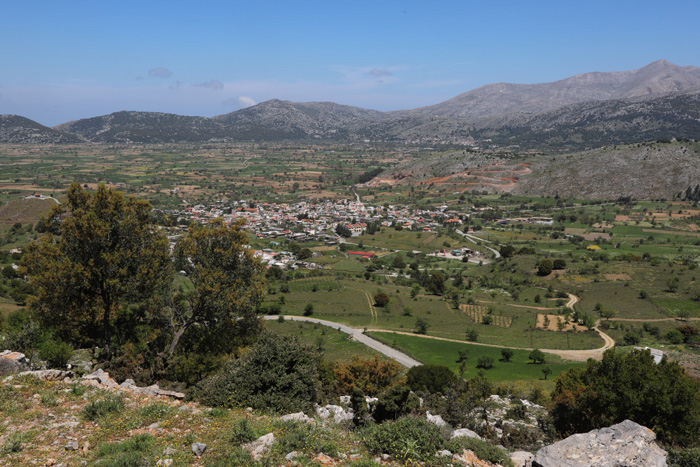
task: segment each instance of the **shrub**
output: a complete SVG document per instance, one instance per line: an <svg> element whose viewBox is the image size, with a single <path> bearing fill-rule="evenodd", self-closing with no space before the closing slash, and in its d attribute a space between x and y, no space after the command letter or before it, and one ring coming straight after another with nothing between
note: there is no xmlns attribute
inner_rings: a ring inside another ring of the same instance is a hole
<svg viewBox="0 0 700 467"><path fill-rule="evenodd" d="M554 266L552 261L548 259L543 259L539 264L537 274L541 276L546 276L550 274L551 274L552 270L553 270Z"/></svg>
<svg viewBox="0 0 700 467"><path fill-rule="evenodd" d="M378 293L374 295L374 301L377 306L382 307L386 306L390 302L390 298L389 297L386 293L382 292L378 292Z"/></svg>
<svg viewBox="0 0 700 467"><path fill-rule="evenodd" d="M124 407L124 402L122 397L113 395L109 395L103 399L91 402L84 408L82 413L85 420L94 421L104 417L108 415L122 411Z"/></svg>
<svg viewBox="0 0 700 467"><path fill-rule="evenodd" d="M448 367L439 365L429 365L417 366L410 368L407 373L407 385L414 391L424 391L432 393L443 393L447 387L453 384L457 381L457 377Z"/></svg>
<svg viewBox="0 0 700 467"><path fill-rule="evenodd" d="M320 390L319 375L319 354L309 346L300 344L295 337L266 332L262 334L252 348L239 359L229 361L220 373L204 380L192 391L192 396L209 406L230 407L241 405L274 412L293 412L301 410L310 410L318 398Z"/></svg>
<svg viewBox="0 0 700 467"><path fill-rule="evenodd" d="M277 431L275 442L272 448L275 452L284 455L293 451L297 451L314 456L320 452L335 458L338 454L338 447L334 440L332 432L321 426L304 422L281 422L280 426L281 430Z"/></svg>
<svg viewBox="0 0 700 467"><path fill-rule="evenodd" d="M555 259L552 264L553 265L553 269L559 270L567 268L566 267L566 261L562 259Z"/></svg>
<svg viewBox="0 0 700 467"><path fill-rule="evenodd" d="M466 437L459 437L448 442L444 448L454 453L461 453L466 449L473 451L476 456L480 459L495 464L499 464L505 467L511 467L514 465L505 451L491 443L474 438Z"/></svg>
<svg viewBox="0 0 700 467"><path fill-rule="evenodd" d="M604 353L602 361L589 360L586 367L573 369L564 373L557 379L556 388L552 395L552 405L551 412L554 424L562 435L567 436L574 432L586 432L596 428L608 426L629 419L648 427L652 427L661 440L683 445L697 442L697 434L700 430L700 386L687 376L678 363L664 359L656 365L649 351L634 351L624 356L609 350Z"/></svg>
<svg viewBox="0 0 700 467"><path fill-rule="evenodd" d="M247 419L242 419L237 421L237 422L233 427L230 440L232 445L240 445L248 443L253 441L259 438L261 434L254 430L249 420Z"/></svg>
<svg viewBox="0 0 700 467"><path fill-rule="evenodd" d="M155 444L155 440L151 435L145 434L141 434L122 442L104 445L99 450L97 456L100 460L96 463L102 467L139 467L148 464L147 458L151 457L153 453Z"/></svg>
<svg viewBox="0 0 700 467"><path fill-rule="evenodd" d="M546 358L545 353L538 349L534 349L529 355L528 358L534 362L532 363L540 364L544 364Z"/></svg>
<svg viewBox="0 0 700 467"><path fill-rule="evenodd" d="M501 350L502 360L505 362L510 362L511 359L515 352L511 349L507 349L505 348Z"/></svg>
<svg viewBox="0 0 700 467"><path fill-rule="evenodd" d="M667 448L668 456L668 467L700 467L700 448L681 449L677 448Z"/></svg>
<svg viewBox="0 0 700 467"><path fill-rule="evenodd" d="M385 453L405 462L422 461L433 459L434 454L445 447L446 441L439 428L421 417L408 416L396 420L371 427L364 432L363 440L367 449L374 453Z"/></svg>
<svg viewBox="0 0 700 467"><path fill-rule="evenodd" d="M305 306L303 314L305 316L310 316L313 314L314 310L313 304L309 303Z"/></svg>
<svg viewBox="0 0 700 467"><path fill-rule="evenodd" d="M140 415L144 420L144 424L149 424L161 420L167 416L172 412L172 408L168 405L163 403L155 403L143 407L140 411Z"/></svg>
<svg viewBox="0 0 700 467"><path fill-rule="evenodd" d="M417 396L411 392L409 387L404 385L397 385L380 394L377 401L373 416L378 423L386 420L395 419L408 414L419 408L420 402Z"/></svg>
<svg viewBox="0 0 700 467"><path fill-rule="evenodd" d="M397 384L403 367L394 360L384 360L376 356L372 359L362 359L358 357L354 357L350 363L338 363L334 366L333 370L336 382L337 391L341 395L351 394L354 388L359 388L362 392L371 396L375 396L389 388Z"/></svg>
<svg viewBox="0 0 700 467"><path fill-rule="evenodd" d="M489 369L493 367L494 363L493 358L487 356L483 356L478 359L476 367L478 368L485 369Z"/></svg>
<svg viewBox="0 0 700 467"><path fill-rule="evenodd" d="M49 338L43 341L39 346L39 358L46 361L50 368L65 368L73 353L73 348L68 344L58 339Z"/></svg>

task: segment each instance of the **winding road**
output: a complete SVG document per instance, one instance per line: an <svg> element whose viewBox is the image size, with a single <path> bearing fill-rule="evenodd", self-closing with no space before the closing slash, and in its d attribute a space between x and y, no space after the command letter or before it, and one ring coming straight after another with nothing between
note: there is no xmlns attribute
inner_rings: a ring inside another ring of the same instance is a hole
<svg viewBox="0 0 700 467"><path fill-rule="evenodd" d="M297 321L321 324L332 328L337 329L350 335L352 339L362 343L371 348L396 361L402 365L410 368L416 366L423 364L422 363L397 350L390 347L364 334L362 329L357 329L341 324L316 318L306 317L292 316L284 315L285 321ZM276 315L267 315L262 318L269 320L276 320L280 317Z"/></svg>
<svg viewBox="0 0 700 467"><path fill-rule="evenodd" d="M345 325L317 318L284 315L284 320L314 323L330 327L346 333L354 340L360 342L407 367L417 366L423 364L398 350L384 344L364 334L364 329L355 328ZM604 346L594 349L577 350L539 349L544 352L555 355L567 360L585 362L590 358L601 360L604 352L615 346L615 341L599 329L600 319L593 328L604 341ZM433 336L421 335L410 332L373 328L366 331L400 334L429 339L499 348L506 348L520 350L533 350L533 349L475 342L467 342L462 340ZM566 306L572 309L579 299L574 294L569 294L569 299ZM263 320L277 320L280 315L264 315Z"/></svg>

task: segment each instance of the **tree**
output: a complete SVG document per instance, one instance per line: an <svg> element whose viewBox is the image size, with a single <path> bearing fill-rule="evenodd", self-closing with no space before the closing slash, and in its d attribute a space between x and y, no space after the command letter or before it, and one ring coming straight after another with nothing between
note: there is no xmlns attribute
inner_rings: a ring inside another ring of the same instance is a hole
<svg viewBox="0 0 700 467"><path fill-rule="evenodd" d="M610 308L604 307L603 307L598 310L599 315L603 318L607 320L609 320L615 316L616 315L616 311Z"/></svg>
<svg viewBox="0 0 700 467"><path fill-rule="evenodd" d="M466 332L466 339L472 342L476 342L478 339L478 331L474 328L469 328Z"/></svg>
<svg viewBox="0 0 700 467"><path fill-rule="evenodd" d="M544 352L538 349L535 349L530 353L528 358L537 364L544 364L545 362L545 357L546 359Z"/></svg>
<svg viewBox="0 0 700 467"><path fill-rule="evenodd" d="M483 356L478 359L476 367L479 368L487 370L492 368L494 364L493 358L487 356Z"/></svg>
<svg viewBox="0 0 700 467"><path fill-rule="evenodd" d="M404 269L406 266L405 260L401 254L395 256L392 262L392 267L396 269Z"/></svg>
<svg viewBox="0 0 700 467"><path fill-rule="evenodd" d="M511 245L505 245L501 247L499 251L501 256L506 259L512 257L515 253L515 248Z"/></svg>
<svg viewBox="0 0 700 467"><path fill-rule="evenodd" d="M216 335L215 331L236 329L243 334L256 334L261 329L257 311L263 295L263 283L262 276L264 268L259 259L254 256L253 251L247 248L247 234L240 229L240 224L228 226L224 224L222 219L217 219L206 225L191 225L187 236L175 248L175 259L178 269L184 271L192 284L194 290L176 295L171 318L174 334L168 349L168 354L172 356L183 334L196 325L205 328L208 335ZM225 335L217 334L225 339Z"/></svg>
<svg viewBox="0 0 700 467"><path fill-rule="evenodd" d="M298 260L305 260L310 258L314 255L313 254L311 250L307 248L302 248L296 255Z"/></svg>
<svg viewBox="0 0 700 467"><path fill-rule="evenodd" d="M541 369L544 376L544 379L547 380L548 376L551 375L552 371L552 370L550 367L546 366Z"/></svg>
<svg viewBox="0 0 700 467"><path fill-rule="evenodd" d="M447 387L457 383L457 377L447 366L427 364L413 367L409 369L406 375L407 379L407 385L414 391L425 391L431 393L444 393Z"/></svg>
<svg viewBox="0 0 700 467"><path fill-rule="evenodd" d="M380 307L384 307L389 304L390 300L389 296L386 293L382 292L378 292L378 293L374 295L374 299L375 305L379 306Z"/></svg>
<svg viewBox="0 0 700 467"><path fill-rule="evenodd" d="M575 368L564 373L556 380L556 387L552 395L551 413L555 427L564 436L577 432L586 432L596 428L604 427L630 419L654 431L660 439L677 444L688 444L697 442L697 434L700 430L700 385L688 377L677 362L670 362L664 358L658 365L648 350L636 350L624 355L609 350L604 353L602 361L589 360L585 368Z"/></svg>
<svg viewBox="0 0 700 467"><path fill-rule="evenodd" d="M309 303L305 306L303 314L305 316L310 316L313 314L314 310L313 304Z"/></svg>
<svg viewBox="0 0 700 467"><path fill-rule="evenodd" d="M93 194L74 182L68 190L66 204L55 206L43 223L48 234L26 248L20 274L27 274L37 293L29 302L44 323L54 328L61 338L77 343L92 345L94 341L102 342L104 358L110 359L112 351L113 322L128 304L143 302L156 297L167 289L173 278L167 237L151 223L151 207L148 202L128 197L101 184Z"/></svg>
<svg viewBox="0 0 700 467"><path fill-rule="evenodd" d="M428 322L422 318L418 318L415 325L416 330L414 331L418 334L423 334L423 335L427 334L427 330L430 326Z"/></svg>
<svg viewBox="0 0 700 467"><path fill-rule="evenodd" d="M553 270L554 266L552 261L548 259L544 259L540 261L538 268L537 274L541 276L546 276L550 274L551 274L552 270Z"/></svg>
<svg viewBox="0 0 700 467"><path fill-rule="evenodd" d="M426 290L431 293L437 295L442 295L445 290L445 280L444 276L440 273L432 273L429 278L425 286Z"/></svg>
<svg viewBox="0 0 700 467"><path fill-rule="evenodd" d="M502 358L504 362L510 362L511 359L515 352L511 349L505 349L505 348L501 350L501 352Z"/></svg>
<svg viewBox="0 0 700 467"><path fill-rule="evenodd" d="M555 259L553 262L553 269L558 269L556 270L565 269L566 267L566 261L562 259Z"/></svg>

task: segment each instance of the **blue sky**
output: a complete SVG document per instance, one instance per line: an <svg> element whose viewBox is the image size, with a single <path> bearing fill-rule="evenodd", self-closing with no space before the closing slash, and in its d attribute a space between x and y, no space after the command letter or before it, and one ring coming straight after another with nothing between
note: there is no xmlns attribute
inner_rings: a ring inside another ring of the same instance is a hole
<svg viewBox="0 0 700 467"><path fill-rule="evenodd" d="M294 101L329 101L381 110L405 109L437 103L483 85L496 82L531 83L553 81L584 72L636 69L661 58L680 65L700 65L700 28L696 27L700 11L699 1L526 1L336 1L148 1L66 1L0 0L0 114L18 114L48 125L125 110L143 110L207 116L221 115L274 97Z"/></svg>

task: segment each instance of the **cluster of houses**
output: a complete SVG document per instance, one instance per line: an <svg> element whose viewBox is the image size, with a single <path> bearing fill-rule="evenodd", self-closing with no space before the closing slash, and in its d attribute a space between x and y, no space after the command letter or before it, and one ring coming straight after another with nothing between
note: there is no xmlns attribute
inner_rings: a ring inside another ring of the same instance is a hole
<svg viewBox="0 0 700 467"><path fill-rule="evenodd" d="M167 210L162 212L177 219L175 230L185 230L190 222L206 223L216 218L221 218L228 224L244 221L243 228L252 232L260 238L273 239L271 246L281 246L284 240L302 244L306 242L322 242L328 245L334 245L342 241L336 233L336 229L340 224L348 229L352 236L359 236L366 232L370 225L417 230L429 232L443 225L459 227L470 215L460 212L448 210L448 206L440 206L432 210L411 209L407 207L390 205L376 206L367 205L359 201L344 199L336 201L327 200L317 202L303 201L295 203L259 203L248 201L221 201L210 206L198 205L178 210ZM320 267L313 263L298 261L291 252L270 250L257 252L265 263L287 269L298 267Z"/></svg>

